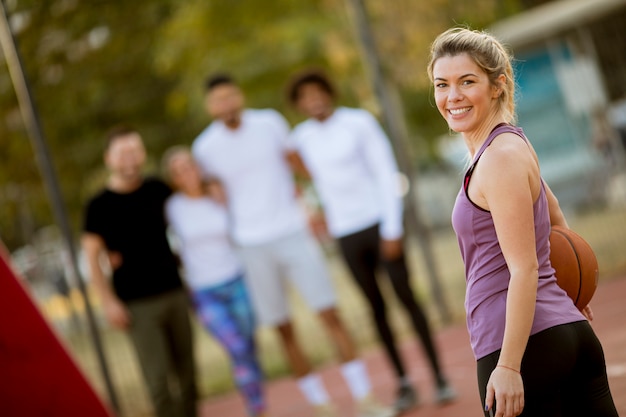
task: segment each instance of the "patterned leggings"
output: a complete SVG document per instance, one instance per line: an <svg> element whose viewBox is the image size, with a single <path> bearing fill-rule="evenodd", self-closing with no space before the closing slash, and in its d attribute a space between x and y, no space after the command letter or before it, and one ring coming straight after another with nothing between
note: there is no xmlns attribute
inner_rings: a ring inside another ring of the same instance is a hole
<svg viewBox="0 0 626 417"><path fill-rule="evenodd" d="M259 415L265 410L266 406L262 387L263 375L257 358L254 337L255 321L245 285L244 286L243 277L239 276L237 278L224 284L196 291L192 295L196 310L201 322L212 334L226 350L231 358L233 366L233 374L235 382L246 401L248 410L251 416Z"/></svg>

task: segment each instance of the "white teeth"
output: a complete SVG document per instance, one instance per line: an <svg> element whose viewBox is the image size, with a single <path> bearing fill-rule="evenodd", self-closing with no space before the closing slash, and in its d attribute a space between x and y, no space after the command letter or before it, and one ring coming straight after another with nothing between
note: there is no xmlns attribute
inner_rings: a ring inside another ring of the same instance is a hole
<svg viewBox="0 0 626 417"><path fill-rule="evenodd" d="M465 107L467 108L453 109L449 109L449 112L453 115L458 115L469 111L470 109L470 107Z"/></svg>

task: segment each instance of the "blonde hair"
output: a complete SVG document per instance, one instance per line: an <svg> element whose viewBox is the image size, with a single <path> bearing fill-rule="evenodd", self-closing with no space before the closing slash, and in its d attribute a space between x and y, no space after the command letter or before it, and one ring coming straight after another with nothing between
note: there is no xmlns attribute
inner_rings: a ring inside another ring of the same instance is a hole
<svg viewBox="0 0 626 417"><path fill-rule="evenodd" d="M161 160L161 173L164 179L171 185L171 181L170 164L173 159L178 156L182 154L189 155L191 156L191 150L186 146L180 145L176 145L167 149L164 153Z"/></svg>
<svg viewBox="0 0 626 417"><path fill-rule="evenodd" d="M512 55L494 36L484 31L478 31L465 28L451 28L439 35L431 45L430 60L427 68L429 77L433 83L433 68L436 61L440 58L447 56L453 57L465 53L486 73L491 84L501 89L502 93L498 98L501 112L506 120L511 123L516 122L515 105L515 84L512 66ZM504 75L506 81L503 85L497 81L499 75Z"/></svg>

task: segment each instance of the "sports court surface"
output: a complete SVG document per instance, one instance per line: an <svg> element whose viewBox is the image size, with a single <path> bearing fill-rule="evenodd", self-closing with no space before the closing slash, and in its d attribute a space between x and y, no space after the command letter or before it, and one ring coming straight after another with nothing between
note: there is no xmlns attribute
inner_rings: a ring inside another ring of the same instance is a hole
<svg viewBox="0 0 626 417"><path fill-rule="evenodd" d="M415 346L416 341L412 340L403 345L403 352L410 370L410 376L419 392L422 404L417 408L402 415L402 417L482 417L476 385L474 361L469 345L467 333L463 323L440 330L436 335L444 367L459 395L455 403L441 407L434 404L431 379L423 355ZM611 389L619 414L626 417L626 276L602 280L591 304L594 314L592 325L604 347ZM293 379L281 378L268 383L267 388L270 417L313 417L313 413L302 397ZM394 378L386 363L382 350L376 348L363 352L377 396L390 404L394 397ZM246 417L241 399L236 392L204 400L201 406L201 417ZM337 365L330 365L322 369L322 375L332 398L338 405L342 416L353 416L352 403L348 389L341 380Z"/></svg>

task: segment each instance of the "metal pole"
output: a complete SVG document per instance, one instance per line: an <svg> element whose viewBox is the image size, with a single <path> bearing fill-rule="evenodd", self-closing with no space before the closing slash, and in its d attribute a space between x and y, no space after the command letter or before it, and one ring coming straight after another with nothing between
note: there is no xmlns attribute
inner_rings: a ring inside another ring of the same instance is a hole
<svg viewBox="0 0 626 417"><path fill-rule="evenodd" d="M113 387L97 325L84 281L80 272L73 236L60 189L49 151L41 129L41 125L36 108L23 67L17 44L10 27L4 0L0 0L1 9L0 24L0 41L19 104L20 109L35 155L36 161L48 193L56 221L60 228L71 259L71 265L77 279L77 283L84 300L88 325L112 408L117 414L119 410L119 404Z"/></svg>
<svg viewBox="0 0 626 417"><path fill-rule="evenodd" d="M416 236L421 249L428 272L432 294L440 313L443 322L448 324L451 320L451 315L444 296L438 271L435 263L430 230L422 221L417 204L415 202L415 194L414 170L407 151L408 147L406 141L406 128L400 112L391 97L389 87L385 79L377 52L366 9L363 0L350 0L354 16L358 36L364 52L367 67L375 93L381 107L384 123L388 130L390 139L394 147L400 170L407 176L410 185L408 194L405 200L407 209L406 213L409 226Z"/></svg>

